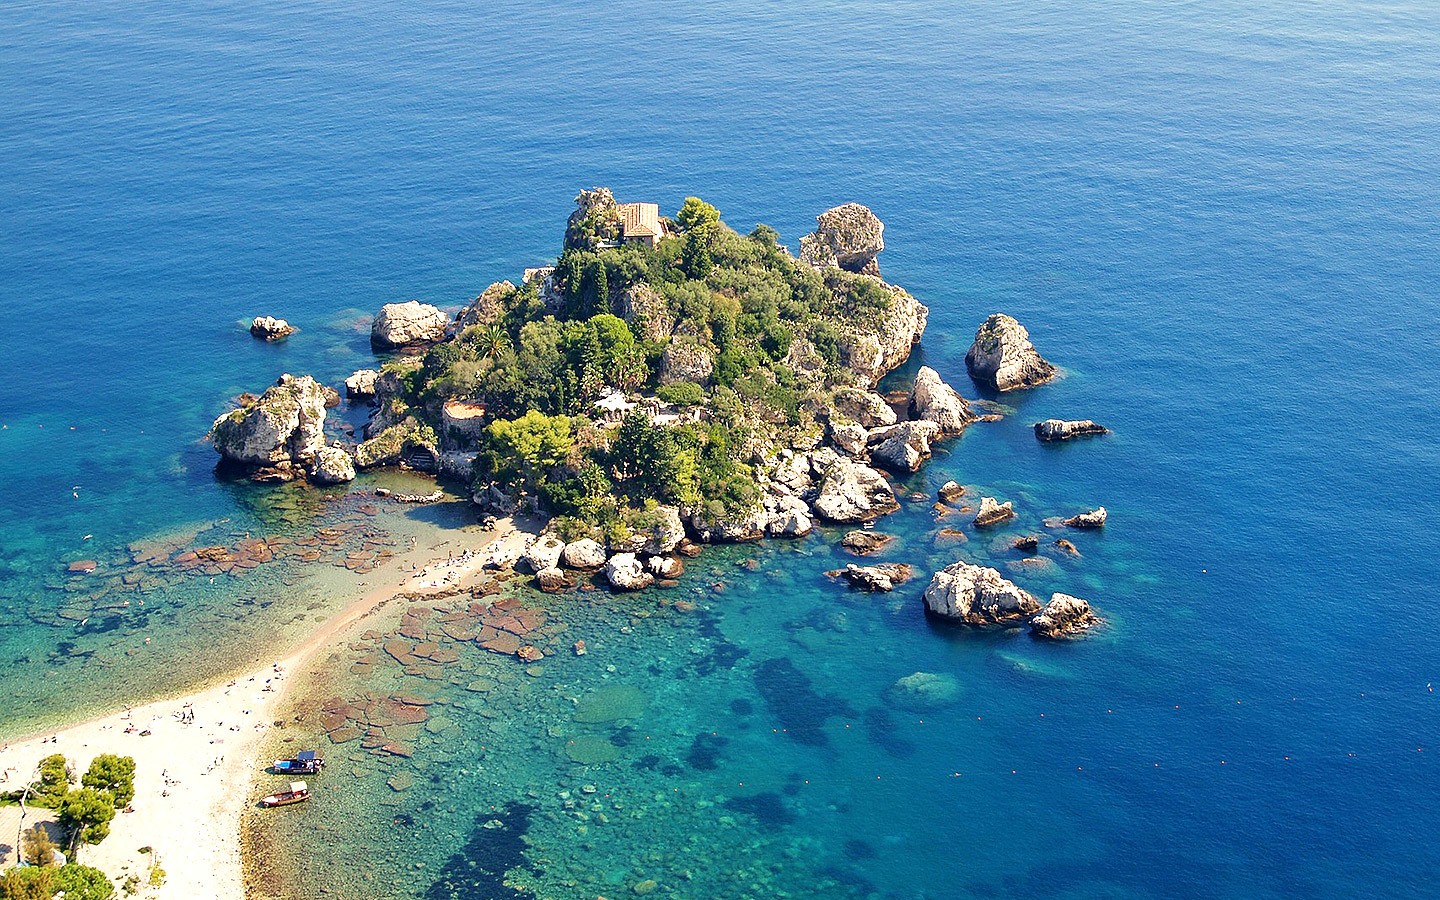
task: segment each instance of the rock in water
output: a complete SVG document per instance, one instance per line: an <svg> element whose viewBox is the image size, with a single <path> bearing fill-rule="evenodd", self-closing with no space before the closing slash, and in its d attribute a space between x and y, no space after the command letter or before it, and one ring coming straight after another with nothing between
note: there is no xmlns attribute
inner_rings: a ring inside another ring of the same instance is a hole
<svg viewBox="0 0 1440 900"><path fill-rule="evenodd" d="M372 347L378 350L390 350L423 345L438 342L444 338L448 319L444 313L436 307L413 300L403 303L384 304L372 325L371 340Z"/></svg>
<svg viewBox="0 0 1440 900"><path fill-rule="evenodd" d="M523 556L533 572L538 573L544 570L556 568L566 546L565 542L554 535L548 534L543 534L538 536L530 543Z"/></svg>
<svg viewBox="0 0 1440 900"><path fill-rule="evenodd" d="M595 570L604 566L606 562L606 553L604 547L594 540L587 538L582 538L565 545L561 558L565 565L571 568L586 571Z"/></svg>
<svg viewBox="0 0 1440 900"><path fill-rule="evenodd" d="M1059 442L1086 435L1098 435L1110 433L1108 429L1091 420L1069 420L1050 419L1034 424L1035 435L1041 442Z"/></svg>
<svg viewBox="0 0 1440 900"><path fill-rule="evenodd" d="M966 488L953 480L949 480L939 488L937 494L939 499L944 502L948 503L952 502L962 496L966 493Z"/></svg>
<svg viewBox="0 0 1440 900"><path fill-rule="evenodd" d="M959 561L936 573L923 595L927 611L942 617L958 620L971 625L998 625L1016 621L1039 611L1040 605L1036 598L1005 578L996 570Z"/></svg>
<svg viewBox="0 0 1440 900"><path fill-rule="evenodd" d="M825 573L833 577L843 577L852 587L871 592L889 592L898 584L908 581L912 574L912 568L909 564L887 563L871 566L857 566L851 563L843 569Z"/></svg>
<svg viewBox="0 0 1440 900"><path fill-rule="evenodd" d="M623 553L610 557L603 571L607 580L613 587L624 590L638 590L648 587L654 583L654 576L646 570L634 553Z"/></svg>
<svg viewBox="0 0 1440 900"><path fill-rule="evenodd" d="M1104 526L1108 516L1107 510L1102 506L1094 510L1077 515L1063 520L1064 526L1083 529L1098 529Z"/></svg>
<svg viewBox="0 0 1440 900"><path fill-rule="evenodd" d="M1007 501L1001 504L995 498L982 497L980 508L974 520L974 526L979 527L984 527L1000 523L1015 517L1015 513L1011 502Z"/></svg>
<svg viewBox="0 0 1440 900"><path fill-rule="evenodd" d="M841 544L846 550L861 556L870 555L883 549L895 540L894 536L871 530L854 530L847 533L842 539Z"/></svg>
<svg viewBox="0 0 1440 900"><path fill-rule="evenodd" d="M338 447L322 447L316 453L310 471L311 480L320 484L337 484L353 481L356 475L354 461L349 453Z"/></svg>
<svg viewBox="0 0 1440 900"><path fill-rule="evenodd" d="M325 397L321 386L310 376L295 377L286 373L254 403L221 416L213 423L210 435L215 450L228 461L252 467L297 463L309 464L324 446Z"/></svg>
<svg viewBox="0 0 1440 900"><path fill-rule="evenodd" d="M843 523L857 523L870 521L898 510L899 505L888 482L880 472L862 464L845 460L837 460L827 469L814 505L815 512L826 520Z"/></svg>
<svg viewBox="0 0 1440 900"><path fill-rule="evenodd" d="M362 369L355 372L345 380L346 395L349 399L368 402L372 402L376 396L376 382L380 374L377 370L369 369Z"/></svg>
<svg viewBox="0 0 1440 900"><path fill-rule="evenodd" d="M1038 637L1057 639L1074 637L1103 622L1094 613L1086 600L1062 593L1056 592L1040 612L1030 622L1031 633Z"/></svg>
<svg viewBox="0 0 1440 900"><path fill-rule="evenodd" d="M1053 379L1057 373L1056 367L1041 357L1030 341L1028 332L1015 318L1002 314L993 314L977 330L974 342L966 355L966 363L971 376L976 382L999 391L1033 387Z"/></svg>
<svg viewBox="0 0 1440 900"><path fill-rule="evenodd" d="M252 336L270 342L281 340L298 331L285 320L269 316L258 316L253 319L249 329Z"/></svg>
<svg viewBox="0 0 1440 900"><path fill-rule="evenodd" d="M961 690L959 682L950 674L917 672L899 679L886 690L885 697L891 704L910 711L919 712L945 708L958 702Z"/></svg>
<svg viewBox="0 0 1440 900"><path fill-rule="evenodd" d="M917 373L909 402L909 412L912 418L932 422L937 425L942 435L957 435L978 418L970 409L968 402L940 378L939 373L925 365Z"/></svg>
<svg viewBox="0 0 1440 900"><path fill-rule="evenodd" d="M538 588L545 593L559 593L573 590L576 585L575 580L558 568L552 567L539 570L536 575L535 581Z"/></svg>
<svg viewBox="0 0 1440 900"><path fill-rule="evenodd" d="M818 268L837 267L851 272L879 276L879 268L875 257L884 249L883 234L884 225L867 206L851 202L829 209L817 216L817 230L800 238L800 260Z"/></svg>
<svg viewBox="0 0 1440 900"><path fill-rule="evenodd" d="M930 441L940 435L940 427L932 421L910 421L872 431L868 436L871 460L894 471L915 472L931 455Z"/></svg>

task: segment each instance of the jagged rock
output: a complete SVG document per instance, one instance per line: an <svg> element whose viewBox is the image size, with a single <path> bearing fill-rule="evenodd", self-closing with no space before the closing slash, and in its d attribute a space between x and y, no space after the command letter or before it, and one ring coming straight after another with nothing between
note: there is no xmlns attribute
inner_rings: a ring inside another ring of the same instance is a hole
<svg viewBox="0 0 1440 900"><path fill-rule="evenodd" d="M1080 557L1081 555L1077 547L1070 541L1064 538L1055 540L1055 546L1064 553L1073 557Z"/></svg>
<svg viewBox="0 0 1440 900"><path fill-rule="evenodd" d="M832 445L851 456L858 458L864 455L867 446L868 432L866 428L858 424L837 424L830 422L830 434Z"/></svg>
<svg viewBox="0 0 1440 900"><path fill-rule="evenodd" d="M977 330L974 342L966 355L966 363L971 376L976 382L999 391L1037 386L1054 378L1057 373L1056 367L1041 357L1030 341L1028 332L1015 318L1002 314L994 314L987 318Z"/></svg>
<svg viewBox="0 0 1440 900"><path fill-rule="evenodd" d="M1011 546L1017 550L1026 553L1038 553L1039 541L1038 535L1026 535L1014 539Z"/></svg>
<svg viewBox="0 0 1440 900"><path fill-rule="evenodd" d="M844 329L839 348L842 362L856 374L857 384L864 388L873 387L883 376L907 361L913 347L924 335L929 309L902 288L880 282L881 286L890 294L888 309L868 322L851 321ZM864 278L869 276L848 276Z"/></svg>
<svg viewBox="0 0 1440 900"><path fill-rule="evenodd" d="M1041 442L1055 442L1069 440L1078 436L1108 434L1108 429L1091 420L1069 420L1050 419L1034 424L1035 435Z"/></svg>
<svg viewBox="0 0 1440 900"><path fill-rule="evenodd" d="M800 239L800 259L816 268L837 267L853 272L879 276L879 268L875 258L884 248L882 222L869 208L857 203L847 203L827 210L817 217L817 231Z"/></svg>
<svg viewBox="0 0 1440 900"><path fill-rule="evenodd" d="M652 341L662 341L669 337L675 326L675 318L670 312L666 299L644 282L639 282L622 290L615 303L615 314L631 325L642 339Z"/></svg>
<svg viewBox="0 0 1440 900"><path fill-rule="evenodd" d="M588 538L582 538L565 545L561 558L565 565L571 568L586 571L596 570L604 566L606 561L606 555L605 548L596 541Z"/></svg>
<svg viewBox="0 0 1440 900"><path fill-rule="evenodd" d="M966 488L953 480L948 481L938 489L937 495L941 501L948 503L952 502L962 496L966 493Z"/></svg>
<svg viewBox="0 0 1440 900"><path fill-rule="evenodd" d="M564 541L552 534L543 534L536 537L531 541L524 554L524 559L529 565L532 571L537 573L545 569L556 569L566 545Z"/></svg>
<svg viewBox="0 0 1440 900"><path fill-rule="evenodd" d="M440 455L434 444L432 432L412 418L407 419L386 429L375 436L362 442L356 449L355 462L361 469L384 465L398 464L411 448L424 448L434 460L437 469Z"/></svg>
<svg viewBox="0 0 1440 900"><path fill-rule="evenodd" d="M886 563L869 566L858 566L850 563L844 569L828 572L827 575L842 577L854 588L872 592L889 592L898 584L909 580L912 575L912 568L909 564Z"/></svg>
<svg viewBox="0 0 1440 900"><path fill-rule="evenodd" d="M942 617L956 619L971 625L1005 624L1029 616L1041 608L1036 598L1005 578L996 570L959 561L936 573L923 595L927 611Z"/></svg>
<svg viewBox="0 0 1440 900"><path fill-rule="evenodd" d="M324 404L327 409L339 407L342 399L338 391L327 385L321 385L321 390L324 400Z"/></svg>
<svg viewBox="0 0 1440 900"><path fill-rule="evenodd" d="M870 391L847 387L836 391L832 402L834 409L845 417L857 423L867 429L888 426L896 423L898 418L893 408L879 395Z"/></svg>
<svg viewBox="0 0 1440 900"><path fill-rule="evenodd" d="M516 290L515 285L507 280L492 283L467 307L458 314L455 321L455 329L457 333L471 326L493 324L503 316L506 310L506 301Z"/></svg>
<svg viewBox="0 0 1440 900"><path fill-rule="evenodd" d="M310 479L321 484L337 484L352 481L357 476L353 458L344 450L337 447L322 447L316 453L310 471Z"/></svg>
<svg viewBox="0 0 1440 900"><path fill-rule="evenodd" d="M1001 504L995 498L987 497L982 497L980 507L974 521L975 527L985 527L1005 521L1015 517L1012 503L1007 501Z"/></svg>
<svg viewBox="0 0 1440 900"><path fill-rule="evenodd" d="M936 423L942 435L957 435L978 418L970 409L968 402L940 378L939 373L925 365L917 373L909 402L909 413L912 418Z"/></svg>
<svg viewBox="0 0 1440 900"><path fill-rule="evenodd" d="M575 580L557 567L549 567L537 571L535 578L536 586L545 593L559 593L573 590L576 586Z"/></svg>
<svg viewBox="0 0 1440 900"><path fill-rule="evenodd" d="M365 438L372 438L389 428L404 421L410 411L404 399L405 387L401 372L388 365L373 381L373 403L378 407L367 422L364 429ZM409 359L419 363L418 357L406 357Z"/></svg>
<svg viewBox="0 0 1440 900"><path fill-rule="evenodd" d="M1106 509L1102 506L1094 510L1077 515L1063 520L1065 526L1082 529L1096 529L1101 528L1105 525L1108 515Z"/></svg>
<svg viewBox="0 0 1440 900"><path fill-rule="evenodd" d="M596 250L599 244L617 241L620 236L622 220L615 197L609 188L601 187L589 190L582 190L575 199L576 207L568 219L564 245L567 249Z"/></svg>
<svg viewBox="0 0 1440 900"><path fill-rule="evenodd" d="M906 422L872 431L868 438L871 460L895 471L914 472L931 456L930 442L940 434L940 427L933 422L923 420Z"/></svg>
<svg viewBox="0 0 1440 900"><path fill-rule="evenodd" d="M226 413L215 420L209 435L215 449L225 460L249 466L271 466L294 462L309 463L324 445L325 400L322 388L311 376L296 377L286 374L251 405Z"/></svg>
<svg viewBox="0 0 1440 900"><path fill-rule="evenodd" d="M764 536L769 517L764 507L758 507L753 509L718 520L711 517L710 513L702 508L691 515L690 522L691 529L699 540L706 543L727 543L756 541Z"/></svg>
<svg viewBox="0 0 1440 900"><path fill-rule="evenodd" d="M671 340L662 354L658 378L660 383L666 385L681 382L692 382L705 386L710 384L714 367L714 358L710 350L700 344L692 337L681 335Z"/></svg>
<svg viewBox="0 0 1440 900"><path fill-rule="evenodd" d="M799 495L806 493L813 487L810 459L803 454L798 455L786 449L781 451L779 457L770 473L770 477L773 482L792 494Z"/></svg>
<svg viewBox="0 0 1440 900"><path fill-rule="evenodd" d="M797 496L787 494L776 497L766 498L765 505L767 519L765 525L766 531L770 536L794 538L806 536L814 529L809 506Z"/></svg>
<svg viewBox="0 0 1440 900"><path fill-rule="evenodd" d="M1031 633L1038 637L1057 639L1075 637L1103 621L1094 613L1086 600L1056 591L1040 612L1030 622Z"/></svg>
<svg viewBox="0 0 1440 900"><path fill-rule="evenodd" d="M468 482L472 475L474 462L478 455L477 451L448 451L440 455L439 459L438 470L440 474L459 480Z"/></svg>
<svg viewBox="0 0 1440 900"><path fill-rule="evenodd" d="M647 569L658 578L665 579L676 579L684 572L684 565L680 560L672 556L652 556L647 559L645 564Z"/></svg>
<svg viewBox="0 0 1440 900"><path fill-rule="evenodd" d="M252 336L268 342L272 342L284 339L298 330L285 320L269 316L258 316L253 319L249 329Z"/></svg>
<svg viewBox="0 0 1440 900"><path fill-rule="evenodd" d="M500 485L492 484L476 489L473 495L473 501L478 508L488 513L499 515L513 515L518 509L518 498L512 493Z"/></svg>
<svg viewBox="0 0 1440 900"><path fill-rule="evenodd" d="M866 522L899 510L899 505L889 483L880 472L860 463L837 459L826 471L813 507L819 516L831 522L848 523Z"/></svg>
<svg viewBox="0 0 1440 900"><path fill-rule="evenodd" d="M648 511L646 517L647 523L645 527L637 532L636 536L643 540L639 548L649 555L665 555L671 553L686 536L686 530L678 509L672 506L662 505Z"/></svg>
<svg viewBox="0 0 1440 900"><path fill-rule="evenodd" d="M885 693L886 698L891 704L913 712L926 712L951 706L958 702L962 689L952 674L917 672L897 680Z"/></svg>
<svg viewBox="0 0 1440 900"><path fill-rule="evenodd" d="M654 576L647 571L634 553L622 553L611 557L607 562L603 571L606 579L611 586L624 590L638 590L648 587L655 582Z"/></svg>
<svg viewBox="0 0 1440 900"><path fill-rule="evenodd" d="M387 350L417 346L440 341L444 338L448 319L444 313L436 307L413 300L403 303L387 304L382 307L372 326L371 343L376 350Z"/></svg>
<svg viewBox="0 0 1440 900"><path fill-rule="evenodd" d="M849 532L842 538L841 547L857 555L866 556L879 552L888 546L895 540L895 536L871 530L857 529Z"/></svg>

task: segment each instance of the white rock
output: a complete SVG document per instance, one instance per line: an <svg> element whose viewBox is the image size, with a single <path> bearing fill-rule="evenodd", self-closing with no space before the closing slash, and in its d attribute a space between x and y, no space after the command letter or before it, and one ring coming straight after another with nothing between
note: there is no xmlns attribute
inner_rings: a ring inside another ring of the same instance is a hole
<svg viewBox="0 0 1440 900"><path fill-rule="evenodd" d="M654 576L647 571L635 554L629 553L620 553L610 558L603 569L606 580L614 587L624 590L638 590L648 587L655 582Z"/></svg>
<svg viewBox="0 0 1440 900"><path fill-rule="evenodd" d="M561 558L567 567L582 570L594 570L603 567L606 561L605 547L590 538L582 538L565 545Z"/></svg>
<svg viewBox="0 0 1440 900"><path fill-rule="evenodd" d="M896 511L900 508L890 484L880 472L862 464L838 459L826 472L813 508L820 517L832 522L850 523L865 522Z"/></svg>
<svg viewBox="0 0 1440 900"><path fill-rule="evenodd" d="M1001 576L997 570L960 561L949 566L934 575L924 594L925 607L933 614L962 621L974 625L1005 624L1031 615L1040 609L1040 604L1033 596Z"/></svg>
<svg viewBox="0 0 1440 900"><path fill-rule="evenodd" d="M939 374L932 368L926 366L920 368L914 383L909 404L909 411L912 418L934 422L942 435L955 435L960 433L978 417L972 413L966 400L940 378Z"/></svg>
<svg viewBox="0 0 1440 900"><path fill-rule="evenodd" d="M385 350L441 341L444 337L449 318L437 307L412 300L404 303L384 304L372 325L371 342L376 349Z"/></svg>
<svg viewBox="0 0 1440 900"><path fill-rule="evenodd" d="M974 342L967 353L966 362L972 378L979 383L999 391L1031 387L1052 380L1057 373L1055 366L1042 358L1030 341L1028 331L1016 320L1008 315L994 314L987 318L977 330Z"/></svg>
<svg viewBox="0 0 1440 900"><path fill-rule="evenodd" d="M556 568L566 546L564 541L552 534L543 534L535 537L530 543L525 552L524 557L533 572L537 573L546 569Z"/></svg>
<svg viewBox="0 0 1440 900"><path fill-rule="evenodd" d="M354 461L349 453L339 447L322 447L316 453L310 471L310 478L318 484L337 484L352 481L356 475Z"/></svg>

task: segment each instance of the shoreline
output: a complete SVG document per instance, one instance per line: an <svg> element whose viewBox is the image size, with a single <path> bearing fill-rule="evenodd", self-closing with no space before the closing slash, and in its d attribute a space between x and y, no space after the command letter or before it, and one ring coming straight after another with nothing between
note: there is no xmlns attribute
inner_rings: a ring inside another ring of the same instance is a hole
<svg viewBox="0 0 1440 900"><path fill-rule="evenodd" d="M534 530L536 522L506 517L457 556L433 556L453 538L402 553L387 565L387 577L316 627L278 660L134 706L6 742L0 750L0 789L11 791L31 777L40 758L63 752L78 778L96 755L111 752L136 759L134 812L116 812L109 837L97 845L82 845L77 860L101 869L119 886L128 874L140 878L140 896L242 900L245 896L240 834L241 811L253 802L258 762L253 756L262 739L275 728L276 717L288 696L289 675L308 663L336 637L399 594L425 595L460 589L483 569L491 551L502 543L522 541ZM20 820L19 806L0 807L0 845L9 846ZM151 858L167 873L159 888L146 887ZM31 807L24 824L51 819L51 811ZM153 858L137 852L141 846L154 848ZM180 722L182 709L192 721Z"/></svg>

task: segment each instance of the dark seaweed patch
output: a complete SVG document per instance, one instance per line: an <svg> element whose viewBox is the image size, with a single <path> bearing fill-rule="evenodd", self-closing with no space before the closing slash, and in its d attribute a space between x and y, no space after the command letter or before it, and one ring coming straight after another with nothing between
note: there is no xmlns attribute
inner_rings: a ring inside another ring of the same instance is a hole
<svg viewBox="0 0 1440 900"><path fill-rule="evenodd" d="M897 735L895 721L888 711L878 706L865 711L864 722L867 735L870 740L890 755L899 758L905 758L914 754L917 748L914 743Z"/></svg>
<svg viewBox="0 0 1440 900"><path fill-rule="evenodd" d="M785 803L779 794L772 792L766 792L750 796L732 798L724 802L725 808L753 816L762 829L769 831L775 831L796 821L796 815Z"/></svg>
<svg viewBox="0 0 1440 900"><path fill-rule="evenodd" d="M861 860L874 858L876 854L874 847L863 840L853 838L845 841L843 845L844 856L852 860Z"/></svg>
<svg viewBox="0 0 1440 900"><path fill-rule="evenodd" d="M736 699L731 701L730 706L731 711L737 715L748 715L752 713L754 709L754 705L749 700L741 699Z"/></svg>
<svg viewBox="0 0 1440 900"><path fill-rule="evenodd" d="M853 716L854 710L840 698L819 694L814 690L811 680L796 668L788 659L779 658L765 661L755 671L754 678L757 689L773 716L778 719L782 730L798 743L814 746L828 746L828 739L823 730L824 724L829 717L838 715Z"/></svg>
<svg viewBox="0 0 1440 900"><path fill-rule="evenodd" d="M526 867L524 852L526 845L524 839L534 807L511 802L498 814L482 814L477 817L474 829L464 847L444 864L437 879L424 894L425 900L482 900L486 898L534 897L532 893L511 888L504 883L507 870ZM494 827L497 820L502 827Z"/></svg>
<svg viewBox="0 0 1440 900"><path fill-rule="evenodd" d="M728 739L721 736L704 733L695 737L686 757L687 763L694 769L702 771L714 771L718 766L720 751L729 743Z"/></svg>

